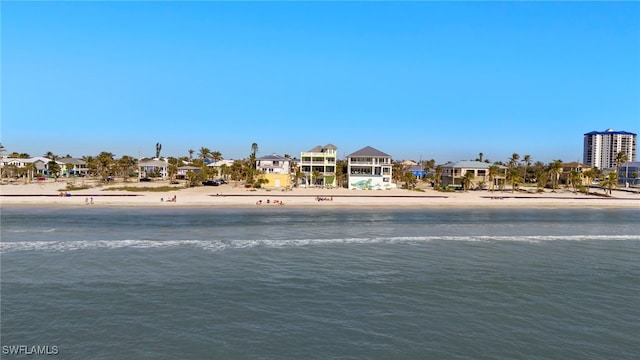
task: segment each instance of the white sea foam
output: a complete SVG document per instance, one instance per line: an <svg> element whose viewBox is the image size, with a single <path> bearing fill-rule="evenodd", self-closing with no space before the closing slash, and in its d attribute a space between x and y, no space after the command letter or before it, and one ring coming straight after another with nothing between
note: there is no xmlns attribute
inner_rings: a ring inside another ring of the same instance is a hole
<svg viewBox="0 0 640 360"><path fill-rule="evenodd" d="M46 229L13 229L5 230L6 232L11 233L51 233L56 231L56 228L50 228Z"/></svg>
<svg viewBox="0 0 640 360"><path fill-rule="evenodd" d="M137 240L133 239L121 240L71 241L34 241L0 242L0 253L24 251L53 252L61 252L79 250L136 248L161 248L192 247L212 251L219 251L227 249L240 249L260 247L280 248L287 247L314 246L337 244L372 244L381 243L404 244L415 244L433 241L491 242L521 242L536 243L546 241L596 241L617 240L640 241L640 235L532 235L530 236L429 236L407 237L342 238L322 239L272 239L250 240Z"/></svg>

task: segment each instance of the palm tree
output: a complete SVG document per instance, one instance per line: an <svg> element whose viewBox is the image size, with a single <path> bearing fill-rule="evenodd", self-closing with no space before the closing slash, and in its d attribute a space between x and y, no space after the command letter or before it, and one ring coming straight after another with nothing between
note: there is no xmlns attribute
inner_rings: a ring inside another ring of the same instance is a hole
<svg viewBox="0 0 640 360"><path fill-rule="evenodd" d="M242 175L244 164L244 162L240 160L235 160L232 164L230 168L230 176L231 180L234 180L235 182L234 186L236 186Z"/></svg>
<svg viewBox="0 0 640 360"><path fill-rule="evenodd" d="M529 155L524 155L523 160L523 161L525 165L524 177L524 181L525 185L527 183L528 175L528 170L532 163L531 156Z"/></svg>
<svg viewBox="0 0 640 360"><path fill-rule="evenodd" d="M193 159L193 153L196 152L192 149L190 149L188 150L189 156L189 161L190 163Z"/></svg>
<svg viewBox="0 0 640 360"><path fill-rule="evenodd" d="M554 160L553 162L549 164L549 173L551 177L552 183L552 191L555 192L559 178L559 177L562 172L562 161L560 160Z"/></svg>
<svg viewBox="0 0 640 360"><path fill-rule="evenodd" d="M136 169L138 161L134 158L126 155L120 158L117 162L118 168L122 177L124 182L125 182L129 179L129 175Z"/></svg>
<svg viewBox="0 0 640 360"><path fill-rule="evenodd" d="M619 174L621 166L625 163L628 162L628 157L627 153L621 151L617 153L615 162L616 166L616 174ZM625 182L628 182L628 166L627 168L627 174L625 177Z"/></svg>
<svg viewBox="0 0 640 360"><path fill-rule="evenodd" d="M597 176L597 172L595 168L591 168L583 173L583 175L586 179L587 186L586 184L585 189L585 194L587 194L589 193L589 189L592 183L592 180Z"/></svg>
<svg viewBox="0 0 640 360"><path fill-rule="evenodd" d="M314 186L316 185L320 185L318 180L320 180L322 176L322 174L319 170L315 169L312 171L313 183L314 184L310 184ZM322 184L324 183L324 179L322 179Z"/></svg>
<svg viewBox="0 0 640 360"><path fill-rule="evenodd" d="M546 185L549 179L549 171L545 169L540 169L535 172L536 177L536 183L538 191L538 192L542 192Z"/></svg>
<svg viewBox="0 0 640 360"><path fill-rule="evenodd" d="M601 183L601 185L605 192L605 194L608 189L610 196L612 193L612 189L618 186L618 178L617 173L611 172L610 171Z"/></svg>
<svg viewBox="0 0 640 360"><path fill-rule="evenodd" d="M517 168L511 168L507 173L507 179L511 185L512 190L512 194L517 186L522 180L520 173Z"/></svg>
<svg viewBox="0 0 640 360"><path fill-rule="evenodd" d="M337 160L336 163L336 174L337 186L339 187L343 187L347 184L348 174L347 175L348 169L348 161L346 160Z"/></svg>
<svg viewBox="0 0 640 360"><path fill-rule="evenodd" d="M498 174L499 170L500 169L498 165L490 165L488 169L488 174L490 182L490 189L493 193L495 185L495 180Z"/></svg>
<svg viewBox="0 0 640 360"><path fill-rule="evenodd" d="M59 175L59 173L61 170L61 169L60 165L53 159L49 161L48 166L48 170L49 174L53 175L56 182Z"/></svg>
<svg viewBox="0 0 640 360"><path fill-rule="evenodd" d="M467 192L470 188L475 177L475 175L473 171L466 171L462 178L462 181L465 192L466 190Z"/></svg>
<svg viewBox="0 0 640 360"><path fill-rule="evenodd" d="M434 189L439 190L441 186L442 181L443 169L442 165L438 165L435 167L434 182Z"/></svg>
<svg viewBox="0 0 640 360"><path fill-rule="evenodd" d="M48 151L49 152L45 153L43 157L47 158L51 160L55 160L59 157L53 153L54 152Z"/></svg>
<svg viewBox="0 0 640 360"><path fill-rule="evenodd" d="M223 157L221 152L217 151L214 151L210 153L212 159L217 162L218 161L223 160Z"/></svg>
<svg viewBox="0 0 640 360"><path fill-rule="evenodd" d="M515 153L514 152L508 162L509 166L508 166L510 169L516 167L519 159L520 158L519 154Z"/></svg>
<svg viewBox="0 0 640 360"><path fill-rule="evenodd" d="M27 176L28 181L30 182L33 178L37 169L35 163L31 162L27 163L26 162L25 168Z"/></svg>
<svg viewBox="0 0 640 360"><path fill-rule="evenodd" d="M408 169L408 165L403 164L403 162L399 161L394 161L392 165L392 169L393 179L394 183L397 184L403 179L404 175L404 174Z"/></svg>
<svg viewBox="0 0 640 360"><path fill-rule="evenodd" d="M201 147L199 151L198 156L203 162L203 164L205 163L205 159L207 159L210 155L211 151L209 148L205 147Z"/></svg>
<svg viewBox="0 0 640 360"><path fill-rule="evenodd" d="M577 193L579 189L582 184L582 175L580 171L574 169L570 171L569 178L571 185L574 191L574 193Z"/></svg>
<svg viewBox="0 0 640 360"><path fill-rule="evenodd" d="M159 159L160 158L160 154L162 147L162 146L159 142L157 143L156 144L156 154L155 152L156 156L155 157Z"/></svg>
<svg viewBox="0 0 640 360"><path fill-rule="evenodd" d="M252 143L251 148L251 158L254 159L256 158L258 151L258 144L256 143Z"/></svg>
<svg viewBox="0 0 640 360"><path fill-rule="evenodd" d="M114 154L107 152L101 152L96 158L96 167L97 173L102 179L106 179L110 175L112 170L111 168L115 162L114 158Z"/></svg>

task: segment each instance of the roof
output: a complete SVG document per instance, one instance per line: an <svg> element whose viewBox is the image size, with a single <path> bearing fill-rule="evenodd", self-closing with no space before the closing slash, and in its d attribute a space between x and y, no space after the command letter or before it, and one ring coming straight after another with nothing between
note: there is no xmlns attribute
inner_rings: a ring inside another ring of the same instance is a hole
<svg viewBox="0 0 640 360"><path fill-rule="evenodd" d="M484 162L468 160L460 160L462 161L452 162L450 161L443 165L443 167L464 168L487 169L491 166L494 166L492 165L498 166L498 168L502 169L506 168L505 166L501 165L497 165Z"/></svg>
<svg viewBox="0 0 640 360"><path fill-rule="evenodd" d="M376 149L372 147L368 146L365 147L353 153L348 155L347 157L387 157L391 158L391 156Z"/></svg>
<svg viewBox="0 0 640 360"><path fill-rule="evenodd" d="M61 158L57 160L56 161L56 162L64 164L82 165L86 164L85 161L84 161L80 159L68 157L64 157L66 158Z"/></svg>
<svg viewBox="0 0 640 360"><path fill-rule="evenodd" d="M562 163L562 167L564 168L568 167L577 168L588 168L591 166L576 162L571 162L569 163Z"/></svg>
<svg viewBox="0 0 640 360"><path fill-rule="evenodd" d="M139 164L140 166L151 167L167 167L169 163L161 160L142 160L144 161L140 161Z"/></svg>
<svg viewBox="0 0 640 360"><path fill-rule="evenodd" d="M318 145L308 151L309 152L313 152L318 153L323 152L326 150L337 150L337 147L331 144L328 144L324 146Z"/></svg>
<svg viewBox="0 0 640 360"><path fill-rule="evenodd" d="M637 134L631 132L623 131L615 131L612 129L608 129L604 131L594 131L587 133L584 134L585 136L590 135L605 135L609 134L616 135L631 135L636 136Z"/></svg>
<svg viewBox="0 0 640 360"><path fill-rule="evenodd" d="M291 159L289 159L284 157L276 154L271 154L273 155L269 155L255 159L260 161L264 160L269 161L275 161L273 160L280 161L286 161Z"/></svg>
<svg viewBox="0 0 640 360"><path fill-rule="evenodd" d="M206 165L209 167L220 167L224 165L229 166L231 166L234 162L236 160L228 159L222 159L224 160L220 160L212 162Z"/></svg>

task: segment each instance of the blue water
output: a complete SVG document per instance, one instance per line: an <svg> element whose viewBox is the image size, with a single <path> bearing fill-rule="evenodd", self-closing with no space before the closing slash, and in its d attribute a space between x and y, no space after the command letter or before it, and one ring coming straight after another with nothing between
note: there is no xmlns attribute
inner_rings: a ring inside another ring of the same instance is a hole
<svg viewBox="0 0 640 360"><path fill-rule="evenodd" d="M2 358L26 358L6 353L8 346L55 346L62 359L540 359L638 359L640 346L640 209L504 210L345 210L270 208L248 209L64 209L3 208L1 216L1 326Z"/></svg>

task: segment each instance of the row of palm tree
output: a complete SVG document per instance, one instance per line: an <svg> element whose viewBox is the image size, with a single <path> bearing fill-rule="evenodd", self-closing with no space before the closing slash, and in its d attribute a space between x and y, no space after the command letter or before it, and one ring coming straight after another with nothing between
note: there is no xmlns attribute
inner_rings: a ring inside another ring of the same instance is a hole
<svg viewBox="0 0 640 360"><path fill-rule="evenodd" d="M255 184L261 180L255 164L259 148L257 143L252 143L248 159L237 160L230 166L223 165L216 171L206 166L209 161L219 161L224 159L221 152L202 147L197 151L197 158L193 158L195 151L189 148L187 157L167 157L169 179L175 179L179 167L187 165L199 167L201 172L194 174L188 174L190 180L195 184L202 180L211 179L217 175L236 182L243 181L247 184ZM495 179L499 178L499 165L507 167L505 180L514 191L522 184L536 184L540 189L549 185L554 192L558 187L562 170L562 160L554 160L547 164L538 161L534 163L530 155L521 156L514 152L505 162L497 161L488 167L487 176L490 190L494 190ZM116 160L114 153L102 152L96 156L83 156L90 176L100 178L119 177L126 181L138 170L138 161L133 157L126 155ZM583 172L573 171L567 176L567 186L571 186L576 193L581 188L582 178L586 178L588 183L602 177L598 169L592 169ZM442 165L436 165L435 159L420 161L421 166L429 175L422 180L433 182L435 189L442 188ZM407 166L397 160L393 165L394 183L404 182L406 187L415 187L417 180L408 173ZM622 165L630 159L621 151L616 158L616 173L612 172L600 180L611 188L617 186L617 175ZM35 175L35 166L30 164L22 168L13 168L8 165L1 176L18 176L30 179ZM335 175L339 187L347 184L347 160L338 160ZM470 189L474 182L473 172L466 172L460 179L465 190ZM295 185L305 176L299 169L292 164L292 172ZM49 165L50 172L57 173L61 170L53 160ZM30 158L28 154L13 152L9 157ZM54 160L61 158L50 151L43 156L49 159ZM474 160L490 163L490 159L485 159L483 153L479 153L479 157ZM161 145L156 143L156 157L160 155ZM314 178L319 178L322 174L309 174ZM66 167L70 171L70 164ZM634 178L638 175L632 174Z"/></svg>

